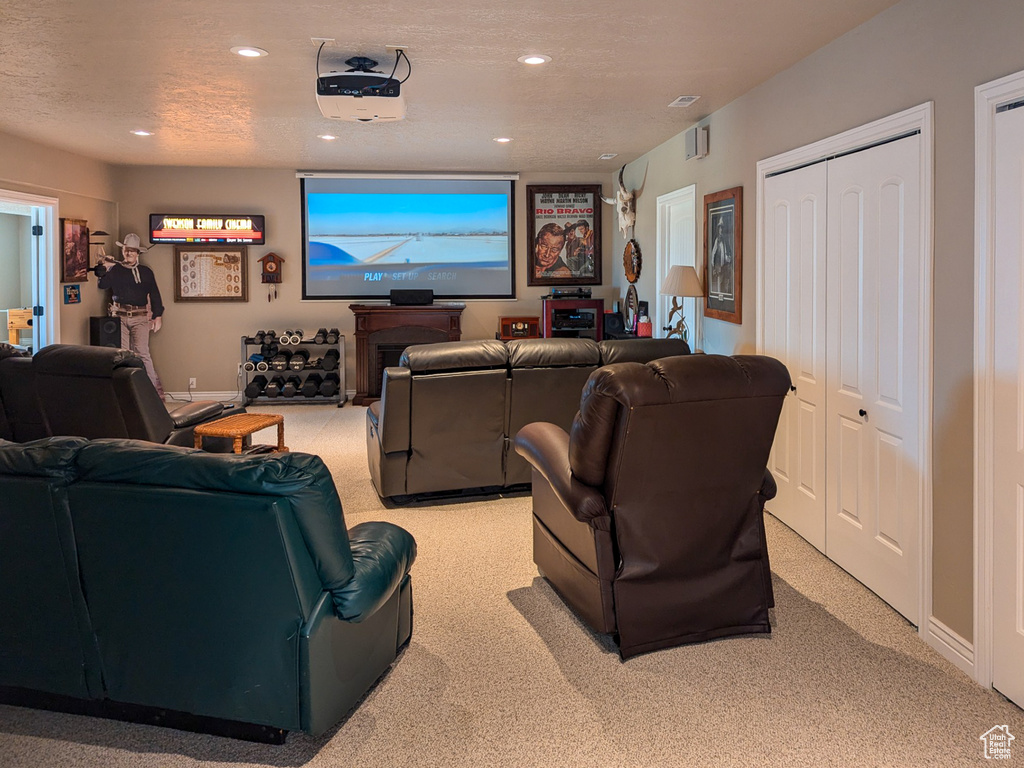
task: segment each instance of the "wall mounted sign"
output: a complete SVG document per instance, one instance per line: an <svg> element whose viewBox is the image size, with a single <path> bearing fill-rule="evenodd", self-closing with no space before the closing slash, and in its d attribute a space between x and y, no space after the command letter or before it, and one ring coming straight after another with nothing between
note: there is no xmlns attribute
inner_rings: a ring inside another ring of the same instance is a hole
<svg viewBox="0 0 1024 768"><path fill-rule="evenodd" d="M210 243L265 244L265 215L248 215L237 216L205 214L150 214L150 242L155 243Z"/></svg>

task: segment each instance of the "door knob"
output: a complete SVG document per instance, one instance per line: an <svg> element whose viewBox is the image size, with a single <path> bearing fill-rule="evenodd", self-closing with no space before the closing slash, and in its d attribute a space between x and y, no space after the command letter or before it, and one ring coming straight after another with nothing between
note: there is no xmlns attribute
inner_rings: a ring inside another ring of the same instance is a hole
<svg viewBox="0 0 1024 768"><path fill-rule="evenodd" d="M860 409L859 411L859 415L862 417L866 417L867 415L867 411L864 409Z"/></svg>
<svg viewBox="0 0 1024 768"><path fill-rule="evenodd" d="M797 387L795 385L791 385L790 389L792 392L796 392L797 391Z"/></svg>

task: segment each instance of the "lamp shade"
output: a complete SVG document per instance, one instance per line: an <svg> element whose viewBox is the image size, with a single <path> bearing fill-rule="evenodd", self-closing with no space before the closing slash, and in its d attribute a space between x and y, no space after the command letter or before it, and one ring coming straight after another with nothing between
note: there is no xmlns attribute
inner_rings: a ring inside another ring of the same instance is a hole
<svg viewBox="0 0 1024 768"><path fill-rule="evenodd" d="M671 267L662 284L660 291L662 295L685 297L702 297L704 293L697 272L693 266L684 266L676 265Z"/></svg>

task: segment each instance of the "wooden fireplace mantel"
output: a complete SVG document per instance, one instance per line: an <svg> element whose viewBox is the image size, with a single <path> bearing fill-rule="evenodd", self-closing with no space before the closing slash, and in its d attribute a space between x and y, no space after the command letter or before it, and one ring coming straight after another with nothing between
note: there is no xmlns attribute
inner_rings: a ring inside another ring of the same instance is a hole
<svg viewBox="0 0 1024 768"><path fill-rule="evenodd" d="M356 393L353 399L355 406L379 400L383 373L378 347L386 346L392 349L413 344L461 340L461 315L465 307L464 303L446 302L420 306L395 306L383 304L355 304L349 305L355 316L356 368Z"/></svg>

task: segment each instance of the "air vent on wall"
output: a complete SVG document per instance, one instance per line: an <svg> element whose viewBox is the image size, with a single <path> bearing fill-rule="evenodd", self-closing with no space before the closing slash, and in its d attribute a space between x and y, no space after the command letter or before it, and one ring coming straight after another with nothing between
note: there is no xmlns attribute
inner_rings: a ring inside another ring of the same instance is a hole
<svg viewBox="0 0 1024 768"><path fill-rule="evenodd" d="M701 97L698 96L680 96L668 105L670 107L687 107L691 105Z"/></svg>

